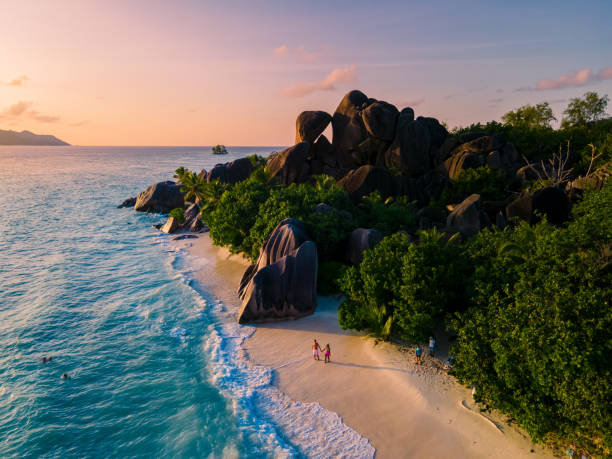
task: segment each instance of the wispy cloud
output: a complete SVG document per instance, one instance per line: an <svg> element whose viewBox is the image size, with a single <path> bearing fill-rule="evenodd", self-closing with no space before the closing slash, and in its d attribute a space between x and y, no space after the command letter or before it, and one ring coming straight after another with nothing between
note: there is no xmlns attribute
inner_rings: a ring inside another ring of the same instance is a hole
<svg viewBox="0 0 612 459"><path fill-rule="evenodd" d="M351 65L350 67L334 69L324 79L320 81L308 83L299 83L284 89L282 93L284 96L297 98L305 96L316 91L324 91L335 90L338 83L350 83L356 81L355 65Z"/></svg>
<svg viewBox="0 0 612 459"><path fill-rule="evenodd" d="M84 126L89 124L89 121L87 120L82 120L82 121L71 123L70 122L70 126L77 127L79 127Z"/></svg>
<svg viewBox="0 0 612 459"><path fill-rule="evenodd" d="M0 114L0 119L14 121L25 118L40 122L49 123L53 123L59 121L61 117L43 114L36 110L32 109L35 103L28 101L20 101L4 109Z"/></svg>
<svg viewBox="0 0 612 459"><path fill-rule="evenodd" d="M9 86L22 86L30 79L25 75L21 75L6 83Z"/></svg>
<svg viewBox="0 0 612 459"><path fill-rule="evenodd" d="M575 72L569 72L556 78L539 80L536 85L535 89L539 91L544 90L559 89L571 87L579 87L584 86L593 82L612 79L612 67L608 67L601 70L596 75L589 67Z"/></svg>
<svg viewBox="0 0 612 459"><path fill-rule="evenodd" d="M504 99L502 98L492 98L494 99L489 99L489 103L492 104L498 104L504 101Z"/></svg>
<svg viewBox="0 0 612 459"><path fill-rule="evenodd" d="M294 56L298 57L301 62L311 63L319 61L320 59L327 50L327 46L321 46L315 50L308 50L302 45L294 48L290 48L284 44L279 47L274 49L273 52L277 57L286 58Z"/></svg>

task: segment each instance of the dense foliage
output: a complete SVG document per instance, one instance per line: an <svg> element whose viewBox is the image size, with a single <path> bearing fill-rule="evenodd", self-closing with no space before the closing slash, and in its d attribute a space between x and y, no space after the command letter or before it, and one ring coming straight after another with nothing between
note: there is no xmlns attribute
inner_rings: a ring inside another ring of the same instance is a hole
<svg viewBox="0 0 612 459"><path fill-rule="evenodd" d="M389 235L401 230L407 231L416 229L416 212L413 204L409 202L406 197L388 198L384 201L379 192L375 191L369 195L364 197L360 207L360 211L358 216L359 222L359 226L365 228L374 228L380 231L384 235Z"/></svg>
<svg viewBox="0 0 612 459"><path fill-rule="evenodd" d="M457 317L454 326L458 331L454 372L461 382L474 384L479 399L509 414L537 440L571 440L597 454L609 454L612 448L612 362L609 357L612 351L612 310L608 303L611 296L612 184L608 184L602 191L588 193L583 202L574 208L575 220L562 229L541 223L532 228L524 224L515 229L501 232L484 231L466 245L465 252L474 267L470 297L472 308Z"/></svg>
<svg viewBox="0 0 612 459"><path fill-rule="evenodd" d="M346 298L339 308L339 322L342 327L360 330L367 329L386 338L392 334L407 340L423 340L447 311L454 311L462 307L463 285L466 267L461 262L460 247L450 241L445 241L442 234L433 230L420 233L420 243L415 245L405 233L398 233L386 238L375 248L366 252L362 263L357 267L349 268L341 282L341 288Z"/></svg>
<svg viewBox="0 0 612 459"><path fill-rule="evenodd" d="M177 219L177 221L182 225L185 221L184 209L180 208L176 208L174 209L173 209L169 212L168 217L171 217Z"/></svg>
<svg viewBox="0 0 612 459"><path fill-rule="evenodd" d="M502 121L506 124L514 127L533 128L551 128L551 122L556 120L553 114L553 112L548 102L533 105L526 105L512 111L508 112L502 116Z"/></svg>
<svg viewBox="0 0 612 459"><path fill-rule="evenodd" d="M508 180L503 173L495 169L484 166L479 168L462 170L455 179L451 180L449 186L445 188L440 196L430 204L433 207L443 207L449 204L454 204L459 203L472 194L477 193L481 195L484 200L503 200L506 196L506 191L508 184Z"/></svg>
<svg viewBox="0 0 612 459"><path fill-rule="evenodd" d="M602 119L606 116L606 110L609 99L608 95L600 96L595 92L586 92L583 97L572 98L564 112L566 116L563 120L563 127L571 126L582 125Z"/></svg>

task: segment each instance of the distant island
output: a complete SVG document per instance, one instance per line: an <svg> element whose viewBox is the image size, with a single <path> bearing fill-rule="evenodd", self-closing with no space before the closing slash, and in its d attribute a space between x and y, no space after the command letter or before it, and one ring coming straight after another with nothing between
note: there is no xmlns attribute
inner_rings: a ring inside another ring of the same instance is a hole
<svg viewBox="0 0 612 459"><path fill-rule="evenodd" d="M212 153L215 154L219 155L222 154L226 154L228 153L226 147L223 145L217 145L212 148Z"/></svg>
<svg viewBox="0 0 612 459"><path fill-rule="evenodd" d="M0 130L0 145L27 145L50 146L68 146L70 144L59 139L51 135L38 135L26 130L20 132L9 130Z"/></svg>

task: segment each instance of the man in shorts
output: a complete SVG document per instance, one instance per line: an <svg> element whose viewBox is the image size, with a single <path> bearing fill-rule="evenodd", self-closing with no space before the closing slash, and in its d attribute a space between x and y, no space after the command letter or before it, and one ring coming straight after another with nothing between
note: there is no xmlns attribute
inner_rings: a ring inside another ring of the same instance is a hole
<svg viewBox="0 0 612 459"><path fill-rule="evenodd" d="M323 351L322 350L318 342L317 342L315 338L312 345L313 359L316 360L320 360L319 357L319 351Z"/></svg>

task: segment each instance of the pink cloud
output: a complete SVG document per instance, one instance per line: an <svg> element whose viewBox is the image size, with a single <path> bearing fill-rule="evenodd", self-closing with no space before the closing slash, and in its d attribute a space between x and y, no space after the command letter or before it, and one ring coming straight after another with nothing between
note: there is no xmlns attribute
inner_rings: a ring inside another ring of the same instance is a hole
<svg viewBox="0 0 612 459"><path fill-rule="evenodd" d="M601 70L597 73L596 78L598 80L603 80L612 79L612 67L608 67Z"/></svg>
<svg viewBox="0 0 612 459"><path fill-rule="evenodd" d="M612 67L608 67L601 70L596 74L589 68L583 69L577 72L570 72L555 79L544 79L537 82L535 90L541 90L558 89L570 87L581 87L595 81L601 81L609 79L612 79Z"/></svg>
<svg viewBox="0 0 612 459"><path fill-rule="evenodd" d="M536 89L540 90L559 89L569 87L583 86L590 82L593 78L592 69L584 69L577 72L570 72L555 79L544 79L537 82Z"/></svg>
<svg viewBox="0 0 612 459"><path fill-rule="evenodd" d="M318 50L310 51L306 50L304 46L302 45L295 48L290 48L284 44L272 51L277 56L284 58L287 58L293 56L297 56L301 62L305 62L312 63L318 61L327 49L327 46L320 46Z"/></svg>
<svg viewBox="0 0 612 459"><path fill-rule="evenodd" d="M8 107L0 113L0 119L4 119L15 120L24 117L40 122L50 123L59 121L60 119L58 116L46 115L32 109L33 102L27 101L20 101Z"/></svg>
<svg viewBox="0 0 612 459"><path fill-rule="evenodd" d="M12 86L23 86L25 82L29 80L29 79L26 75L22 75L8 82L7 85Z"/></svg>
<svg viewBox="0 0 612 459"><path fill-rule="evenodd" d="M296 98L305 96L313 92L321 90L326 91L336 89L336 84L341 83L350 83L356 80L355 64L349 67L335 69L326 76L323 80L310 83L300 83L287 88L282 91L283 95Z"/></svg>

